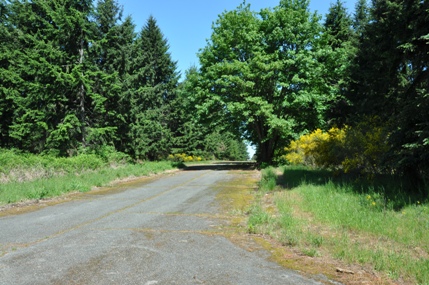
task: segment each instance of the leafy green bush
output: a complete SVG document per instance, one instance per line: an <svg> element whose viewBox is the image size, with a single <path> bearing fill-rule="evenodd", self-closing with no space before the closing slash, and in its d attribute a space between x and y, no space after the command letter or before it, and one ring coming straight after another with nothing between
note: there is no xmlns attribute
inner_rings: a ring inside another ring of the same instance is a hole
<svg viewBox="0 0 429 285"><path fill-rule="evenodd" d="M101 158L106 162L112 164L122 164L127 163L132 161L131 157L125 153L119 152L112 146L107 145L103 145L91 150L86 150L82 153L89 154L94 154Z"/></svg>

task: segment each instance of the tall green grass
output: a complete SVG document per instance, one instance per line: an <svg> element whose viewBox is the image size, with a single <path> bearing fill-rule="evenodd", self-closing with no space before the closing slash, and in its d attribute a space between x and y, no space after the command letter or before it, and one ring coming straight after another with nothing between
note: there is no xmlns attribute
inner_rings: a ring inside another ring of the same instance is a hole
<svg viewBox="0 0 429 285"><path fill-rule="evenodd" d="M81 173L87 171L92 171L107 166L111 161L105 160L100 156L93 154L83 154L76 156L67 158L63 157L57 157L46 155L37 155L26 153L22 153L15 150L6 150L0 149L0 183L15 182L19 182L52 177L60 175Z"/></svg>
<svg viewBox="0 0 429 285"><path fill-rule="evenodd" d="M105 186L115 180L131 177L145 176L150 174L154 174L178 167L177 163L165 161L157 162L129 163L123 154L113 154L108 158L93 154L82 154L75 157L66 158L62 158L50 156L40 156L29 154L20 153L16 151L8 150L0 150L0 204L13 203L26 200L49 198L57 196L74 191L85 192L90 190L94 187Z"/></svg>
<svg viewBox="0 0 429 285"><path fill-rule="evenodd" d="M259 230L276 238L285 245L295 247L310 256L329 255L347 262L370 266L375 270L386 273L394 280L404 279L416 284L429 284L429 203L418 191L411 193L402 191L401 184L396 181L389 181L384 178L372 181L365 181L336 176L326 171L322 171L288 167L283 170L283 175L276 180L278 184L271 200L274 200L277 212L275 216L271 216L269 210L264 210L264 205L258 204L259 209L256 213L259 217L270 215L264 219L269 225L259 223L257 227L251 225L254 213L250 211L249 224L249 231ZM272 173L268 173L268 177L264 179L265 172L263 172L261 191L266 194L266 182L272 180ZM272 206L265 205L265 209Z"/></svg>
<svg viewBox="0 0 429 285"><path fill-rule="evenodd" d="M267 167L269 168L266 168L261 171L262 173L261 180L259 183L259 189L263 191L270 191L274 190L277 185L277 182L278 176L275 172L275 168L271 167Z"/></svg>

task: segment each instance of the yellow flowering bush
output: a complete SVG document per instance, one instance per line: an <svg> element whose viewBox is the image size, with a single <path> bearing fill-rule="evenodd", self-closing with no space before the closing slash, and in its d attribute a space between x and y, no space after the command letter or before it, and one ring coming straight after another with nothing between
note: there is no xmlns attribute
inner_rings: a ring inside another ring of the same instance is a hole
<svg viewBox="0 0 429 285"><path fill-rule="evenodd" d="M186 153L183 153L179 154L171 154L168 156L168 160L178 162L195 162L202 161L202 157L198 156L194 156L185 154Z"/></svg>
<svg viewBox="0 0 429 285"><path fill-rule="evenodd" d="M339 168L345 158L345 154L344 147L345 144L347 131L351 129L347 125L342 129L340 129L335 127L330 129L326 134L325 139L320 141L314 150L314 155L316 159L316 165L320 167L334 168L335 169Z"/></svg>
<svg viewBox="0 0 429 285"><path fill-rule="evenodd" d="M345 131L337 128L331 128L328 132L324 132L320 129L318 129L309 134L301 136L298 140L291 142L289 146L284 149L287 153L284 157L289 163L297 165L297 164L301 164L314 167L317 166L328 166L336 163L337 161L333 161L332 157L335 152L333 149L344 140L345 135Z"/></svg>
<svg viewBox="0 0 429 285"><path fill-rule="evenodd" d="M291 164L297 165L300 164L313 167L324 167L343 171L344 172L355 172L371 174L382 173L383 171L380 167L383 156L389 151L389 147L387 143L388 134L381 125L377 118L373 117L365 120L353 128L346 126L341 129L337 128L332 128L326 132L318 129L308 134L303 135L297 140L291 142L289 146L284 149L286 154L282 157Z"/></svg>

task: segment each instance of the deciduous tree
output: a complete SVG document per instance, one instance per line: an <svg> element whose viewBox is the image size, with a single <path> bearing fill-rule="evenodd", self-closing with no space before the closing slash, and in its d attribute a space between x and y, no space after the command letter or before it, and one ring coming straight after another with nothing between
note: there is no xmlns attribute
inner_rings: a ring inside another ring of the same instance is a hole
<svg viewBox="0 0 429 285"><path fill-rule="evenodd" d="M259 162L271 162L276 149L282 146L295 135L322 125L327 104L330 99L330 87L324 79L324 69L321 58L329 50L323 50L322 29L319 16L309 13L308 1L283 0L274 10L266 9L257 14L250 10L250 6L243 4L236 9L220 15L213 27L213 33L206 47L199 54L201 65L201 76L197 87L201 114L209 120L231 128L235 133L239 133L257 146L257 153Z"/></svg>

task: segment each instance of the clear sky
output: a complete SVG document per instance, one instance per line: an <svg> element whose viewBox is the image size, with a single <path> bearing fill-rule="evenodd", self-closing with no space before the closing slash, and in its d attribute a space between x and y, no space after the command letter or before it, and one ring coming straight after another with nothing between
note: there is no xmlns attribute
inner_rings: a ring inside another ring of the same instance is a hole
<svg viewBox="0 0 429 285"><path fill-rule="evenodd" d="M170 46L170 50L173 60L178 61L178 69L183 74L187 69L193 65L198 65L198 59L196 55L198 51L206 46L206 39L210 38L212 31L212 23L219 17L217 16L226 10L233 10L243 2L242 0L138 0L118 0L118 3L124 7L124 16L131 15L133 20L136 25L136 32L140 32L141 28L146 22L151 14L157 20L159 26ZM334 0L311 0L310 5L310 9L322 15L326 14L331 4ZM258 11L264 8L277 6L280 0L248 0L245 2L251 5L252 10ZM355 4L357 0L343 0L350 14L353 14Z"/></svg>

